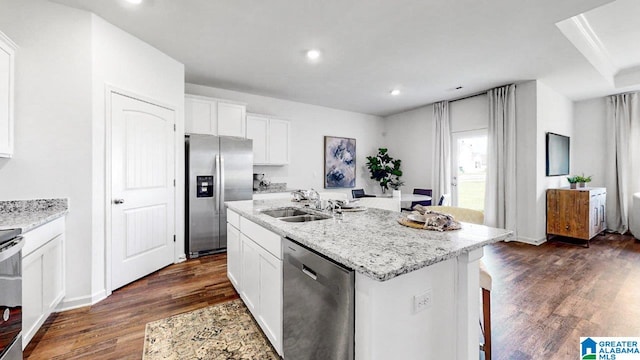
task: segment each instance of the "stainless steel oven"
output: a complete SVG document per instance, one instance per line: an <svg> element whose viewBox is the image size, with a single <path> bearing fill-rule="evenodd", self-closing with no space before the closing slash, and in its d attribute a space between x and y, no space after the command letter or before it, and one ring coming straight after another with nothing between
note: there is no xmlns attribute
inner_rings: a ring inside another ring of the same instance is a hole
<svg viewBox="0 0 640 360"><path fill-rule="evenodd" d="M19 228L14 230L0 230L0 360L13 360L22 359L22 343L21 339L22 321L22 281L21 258L21 250L24 244L23 238L19 236L21 232Z"/></svg>

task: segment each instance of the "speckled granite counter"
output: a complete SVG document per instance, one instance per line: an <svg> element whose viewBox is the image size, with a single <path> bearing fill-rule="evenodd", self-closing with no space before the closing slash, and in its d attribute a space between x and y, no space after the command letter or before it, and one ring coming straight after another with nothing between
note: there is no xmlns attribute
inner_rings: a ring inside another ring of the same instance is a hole
<svg viewBox="0 0 640 360"><path fill-rule="evenodd" d="M286 192L290 192L294 190L288 189L287 188L287 184L285 183L272 183L272 184L265 188L261 188L252 192L255 194L266 194L273 193Z"/></svg>
<svg viewBox="0 0 640 360"><path fill-rule="evenodd" d="M480 248L488 244L508 239L513 235L511 231L464 223L461 230L446 232L439 232L409 228L398 224L397 219L402 215L390 211L370 208L366 211L345 213L342 220L329 219L302 223L294 223L284 222L260 212L264 210L288 206L300 206L288 200L256 200L246 201L226 202L228 208L280 235L291 238L358 272L376 280L385 281L406 273L455 257L465 252Z"/></svg>
<svg viewBox="0 0 640 360"><path fill-rule="evenodd" d="M0 229L21 228L23 233L65 215L68 211L68 199L39 199L35 200L0 201Z"/></svg>

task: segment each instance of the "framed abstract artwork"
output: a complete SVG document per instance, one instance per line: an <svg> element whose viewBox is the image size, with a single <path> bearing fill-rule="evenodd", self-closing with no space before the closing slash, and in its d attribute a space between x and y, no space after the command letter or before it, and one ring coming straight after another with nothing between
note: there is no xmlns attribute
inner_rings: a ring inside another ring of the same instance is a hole
<svg viewBox="0 0 640 360"><path fill-rule="evenodd" d="M324 157L325 164L324 173L325 178L324 185L325 188L354 188L356 180L356 139L330 136L325 136L324 139L325 150Z"/></svg>

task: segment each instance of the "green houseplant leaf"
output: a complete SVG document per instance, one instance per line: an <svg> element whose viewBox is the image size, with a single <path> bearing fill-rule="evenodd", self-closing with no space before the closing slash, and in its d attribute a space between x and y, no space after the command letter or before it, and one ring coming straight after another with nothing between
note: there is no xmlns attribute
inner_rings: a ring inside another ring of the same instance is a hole
<svg viewBox="0 0 640 360"><path fill-rule="evenodd" d="M384 148L378 148L378 154L374 156L367 156L367 161L366 165L371 174L370 178L376 180L384 191L390 188L397 189L405 183L399 179L403 174L400 168L401 166L401 160L392 158L388 153L388 149Z"/></svg>

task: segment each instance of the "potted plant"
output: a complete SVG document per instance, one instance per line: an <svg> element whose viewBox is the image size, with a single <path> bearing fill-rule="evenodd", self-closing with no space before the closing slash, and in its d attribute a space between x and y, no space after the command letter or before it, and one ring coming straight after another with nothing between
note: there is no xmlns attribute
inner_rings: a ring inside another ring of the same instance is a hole
<svg viewBox="0 0 640 360"><path fill-rule="evenodd" d="M580 178L580 176L575 176L571 177L567 177L567 181L569 182L571 190L572 189L576 189L577 187L577 183L579 182Z"/></svg>
<svg viewBox="0 0 640 360"><path fill-rule="evenodd" d="M582 175L579 182L580 183L580 187L583 188L587 185L585 184L591 182L592 178L592 176L585 177L583 173Z"/></svg>
<svg viewBox="0 0 640 360"><path fill-rule="evenodd" d="M393 196L394 198L399 197L401 197L401 193L400 188L403 184L404 186L404 181L400 180L399 181L399 177L396 182L390 182L389 185L393 190Z"/></svg>
<svg viewBox="0 0 640 360"><path fill-rule="evenodd" d="M391 187L395 189L399 188L403 183L400 179L403 173L400 169L401 165L401 160L390 157L386 148L378 148L378 154L374 156L367 156L367 161L366 166L371 174L370 178L376 180L379 184L383 193Z"/></svg>

